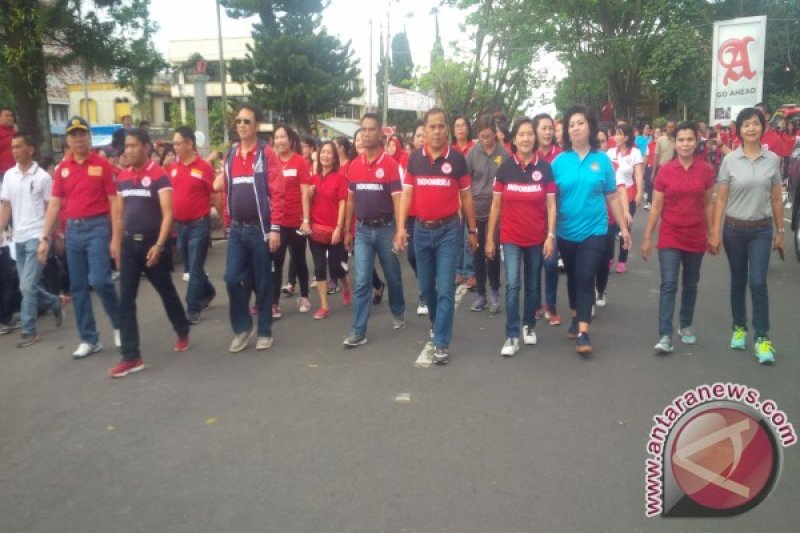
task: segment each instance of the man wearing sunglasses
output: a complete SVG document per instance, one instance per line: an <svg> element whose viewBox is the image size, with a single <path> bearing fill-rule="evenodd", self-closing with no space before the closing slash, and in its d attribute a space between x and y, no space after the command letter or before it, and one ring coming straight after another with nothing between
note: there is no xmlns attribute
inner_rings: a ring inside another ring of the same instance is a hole
<svg viewBox="0 0 800 533"><path fill-rule="evenodd" d="M226 155L223 174L215 181L215 189L225 191L225 203L231 224L227 250L225 280L229 296L229 316L235 336L228 350L234 354L245 349L253 335L257 334L256 350L264 350L272 347L271 274L270 254L280 247L280 225L282 221L284 201L284 191L281 167L274 150L257 137L261 113L253 104L243 104L235 120L239 142L234 144ZM254 330L248 306L251 287L255 289L257 310L257 325Z"/></svg>

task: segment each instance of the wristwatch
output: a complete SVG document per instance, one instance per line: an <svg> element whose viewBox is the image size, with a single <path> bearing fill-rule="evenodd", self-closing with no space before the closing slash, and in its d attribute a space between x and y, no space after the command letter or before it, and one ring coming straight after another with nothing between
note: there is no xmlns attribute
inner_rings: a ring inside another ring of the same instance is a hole
<svg viewBox="0 0 800 533"><path fill-rule="evenodd" d="M468 229L468 233L471 234L477 235L478 233L477 227L473 229Z"/></svg>

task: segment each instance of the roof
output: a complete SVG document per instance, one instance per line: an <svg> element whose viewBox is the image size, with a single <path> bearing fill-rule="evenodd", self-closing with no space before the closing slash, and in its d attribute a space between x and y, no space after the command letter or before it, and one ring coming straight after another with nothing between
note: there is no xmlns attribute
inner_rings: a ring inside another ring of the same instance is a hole
<svg viewBox="0 0 800 533"><path fill-rule="evenodd" d="M352 139L359 128L360 127L358 123L344 120L328 119L323 120L317 120L318 123L327 128Z"/></svg>

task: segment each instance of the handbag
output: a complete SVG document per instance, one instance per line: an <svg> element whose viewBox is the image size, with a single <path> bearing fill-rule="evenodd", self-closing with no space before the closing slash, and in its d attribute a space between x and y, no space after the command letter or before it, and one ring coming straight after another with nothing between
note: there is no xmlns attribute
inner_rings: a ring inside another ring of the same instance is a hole
<svg viewBox="0 0 800 533"><path fill-rule="evenodd" d="M332 226L314 223L311 227L311 240L316 243L330 245L332 242L332 235L336 228L336 226Z"/></svg>

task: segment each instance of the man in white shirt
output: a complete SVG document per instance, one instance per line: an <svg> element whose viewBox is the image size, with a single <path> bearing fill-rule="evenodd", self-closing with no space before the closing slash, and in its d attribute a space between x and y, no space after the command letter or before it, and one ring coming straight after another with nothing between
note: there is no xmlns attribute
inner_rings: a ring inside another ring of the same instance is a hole
<svg viewBox="0 0 800 533"><path fill-rule="evenodd" d="M63 318L62 305L59 297L45 291L39 284L43 265L37 259L39 236L43 233L45 214L52 188L52 177L33 160L36 144L28 134L19 132L14 135L12 141L12 152L16 165L5 173L0 198L0 227L5 227L13 214L14 224L14 244L16 248L16 259L22 297L20 313L22 331L18 347L30 346L38 341L37 318L40 310L52 312L56 319L56 325L60 326ZM0 232L0 245L5 238Z"/></svg>

